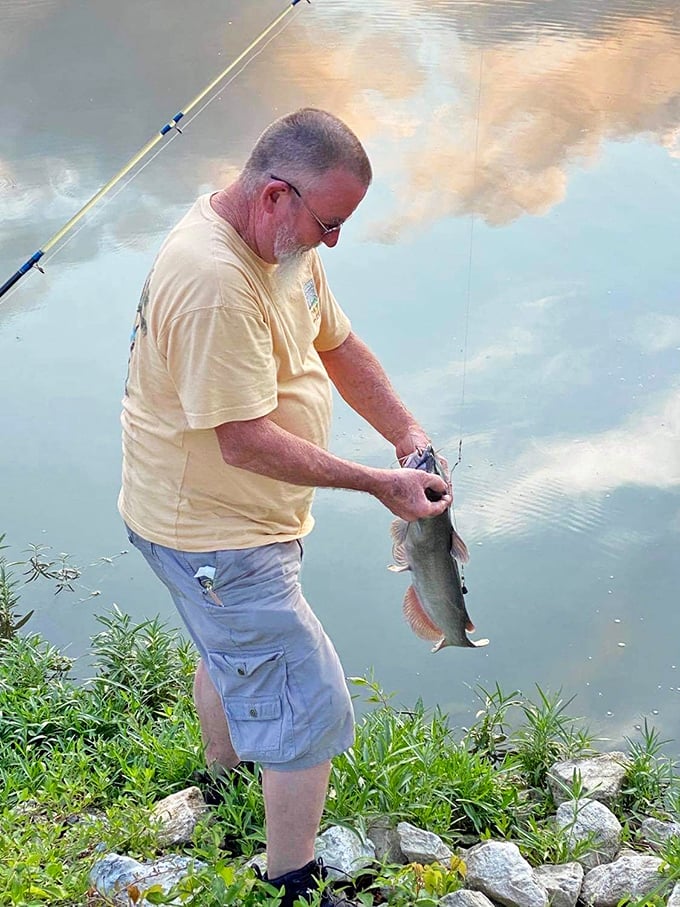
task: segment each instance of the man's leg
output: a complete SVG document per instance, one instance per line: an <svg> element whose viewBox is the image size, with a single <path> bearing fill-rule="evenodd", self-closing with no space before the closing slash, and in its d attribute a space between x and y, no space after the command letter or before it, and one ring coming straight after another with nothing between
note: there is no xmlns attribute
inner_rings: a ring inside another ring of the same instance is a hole
<svg viewBox="0 0 680 907"><path fill-rule="evenodd" d="M267 831L267 877L273 879L297 869L314 859L314 846L326 797L331 762L327 761L309 768L293 771L264 770L263 775L263 786Z"/></svg>
<svg viewBox="0 0 680 907"><path fill-rule="evenodd" d="M207 767L216 776L237 766L240 760L233 748L221 699L209 676L202 659L198 663L194 683L194 701L198 713Z"/></svg>
<svg viewBox="0 0 680 907"><path fill-rule="evenodd" d="M314 846L325 801L330 770L330 760L318 765L297 771L283 771L264 770L263 775L263 787L267 828L267 873L269 878L276 878L290 871L298 869L314 859ZM232 769L240 762L231 742L222 702L201 659L198 664L194 684L194 699L199 716L207 766L216 774L221 769Z"/></svg>

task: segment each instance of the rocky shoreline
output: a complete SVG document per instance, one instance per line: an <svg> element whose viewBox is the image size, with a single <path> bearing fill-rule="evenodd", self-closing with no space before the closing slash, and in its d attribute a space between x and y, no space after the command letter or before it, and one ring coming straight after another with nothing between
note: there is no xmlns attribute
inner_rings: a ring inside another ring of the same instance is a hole
<svg viewBox="0 0 680 907"><path fill-rule="evenodd" d="M680 907L680 882L659 853L674 837L680 842L680 824L650 816L636 823L634 838L630 827L624 827L610 808L621 794L630 760L625 753L618 752L555 763L548 772L549 792L558 808L551 820L556 831L562 834L566 847L565 862L531 866L513 840L488 839L453 851L438 835L405 822L394 822L386 816L356 821L360 833L343 826L332 826L317 837L316 855L322 858L332 879L353 880L358 891L378 865L393 864L413 867L415 872L424 873L424 867L440 867L447 875L458 879L460 887L441 896L429 891L430 901L451 907L577 907L615 907L623 903ZM89 877L94 890L118 907L155 902L144 897L150 890L170 897L179 882L201 866L200 861L173 853L144 864L123 855L108 853L95 863ZM190 787L157 803L152 815L159 846L169 847L189 844L198 824L210 820L210 810L198 787ZM239 872L255 863L263 870L267 865L263 854L238 865ZM390 903L391 891L388 885L380 889L380 901Z"/></svg>

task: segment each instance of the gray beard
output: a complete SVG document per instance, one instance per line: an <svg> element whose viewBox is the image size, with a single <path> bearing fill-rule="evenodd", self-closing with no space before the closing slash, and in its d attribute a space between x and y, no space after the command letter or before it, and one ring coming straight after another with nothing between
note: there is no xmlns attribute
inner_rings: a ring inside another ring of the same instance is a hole
<svg viewBox="0 0 680 907"><path fill-rule="evenodd" d="M282 293L286 295L295 289L300 286L302 273L306 263L308 253L306 249L301 251L291 252L282 255L279 259L276 274L277 283Z"/></svg>

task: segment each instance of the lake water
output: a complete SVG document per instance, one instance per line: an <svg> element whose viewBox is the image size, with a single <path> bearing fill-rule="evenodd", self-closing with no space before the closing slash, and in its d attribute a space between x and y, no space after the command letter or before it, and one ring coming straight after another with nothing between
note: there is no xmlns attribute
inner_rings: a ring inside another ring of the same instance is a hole
<svg viewBox="0 0 680 907"><path fill-rule="evenodd" d="M33 270L0 305L0 359L3 392L0 521L16 558L30 542L66 552L85 570L73 595L34 584L25 590L24 605L38 609L30 625L75 656L85 652L99 613L115 602L141 619L159 613L177 625L171 601L136 552L116 556L128 546L116 510L120 454L118 414L133 315L144 278L163 236L198 194L228 182L264 125L303 104L325 107L347 120L363 139L374 163L375 183L334 250L322 249L331 284L358 332L380 356L400 393L452 462L462 437L462 460L454 474L457 526L472 551L466 575L469 611L490 646L483 650L447 649L435 655L407 629L400 612L407 579L388 572L390 514L370 498L347 492L319 492L303 570L306 593L336 644L349 675L371 670L397 702L439 704L464 724L477 707L476 685L577 695L571 710L612 743L634 734L644 715L667 737L680 737L680 318L678 280L680 220L680 16L676 0L416 0L412 4L322 0L296 6L278 33L214 101L127 186L93 213L40 274ZM236 56L284 6L207 0L190 8L178 0L0 0L0 284L36 250L174 114ZM336 454L387 467L394 456L388 445L338 402L331 444Z"/></svg>

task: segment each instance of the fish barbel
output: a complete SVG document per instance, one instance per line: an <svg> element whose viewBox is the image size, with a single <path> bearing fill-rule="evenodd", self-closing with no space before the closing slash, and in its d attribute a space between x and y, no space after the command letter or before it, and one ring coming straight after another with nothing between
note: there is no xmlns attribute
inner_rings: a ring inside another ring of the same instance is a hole
<svg viewBox="0 0 680 907"><path fill-rule="evenodd" d="M405 595L403 610L409 624L418 637L436 642L433 653L447 646L478 647L488 645L488 639L473 641L467 636L466 629L474 629L466 608L457 561L464 563L469 559L467 546L453 528L449 508L440 515L408 522L398 518L392 523L393 553L394 564L388 568L394 572L411 571L413 580ZM448 482L448 477L431 445L421 451L415 451L405 462L405 467L420 469L436 474Z"/></svg>

